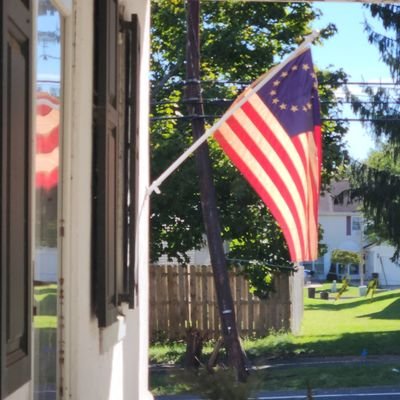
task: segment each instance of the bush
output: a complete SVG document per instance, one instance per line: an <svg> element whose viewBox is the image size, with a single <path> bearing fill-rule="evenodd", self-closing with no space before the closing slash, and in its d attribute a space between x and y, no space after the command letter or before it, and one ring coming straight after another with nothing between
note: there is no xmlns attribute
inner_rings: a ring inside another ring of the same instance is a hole
<svg viewBox="0 0 400 400"><path fill-rule="evenodd" d="M192 392L198 394L201 398L211 400L246 400L252 397L258 388L254 374L249 376L247 382L239 382L236 378L236 374L234 370L230 368L226 368L218 367L210 372L205 369L201 369L196 372L187 373L185 380L185 383L189 385Z"/></svg>

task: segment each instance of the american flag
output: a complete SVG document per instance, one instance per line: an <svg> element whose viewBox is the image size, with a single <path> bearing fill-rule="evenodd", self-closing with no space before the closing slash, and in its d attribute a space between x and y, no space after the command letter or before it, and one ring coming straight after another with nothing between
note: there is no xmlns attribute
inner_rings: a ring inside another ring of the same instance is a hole
<svg viewBox="0 0 400 400"><path fill-rule="evenodd" d="M318 232L318 203L320 187L320 175L322 155L320 114L317 79L314 71L310 49L308 48L293 59L275 68L260 78L238 98L218 124L214 137L234 164L249 182L267 206L280 226L287 242L292 262L313 260L317 258Z"/></svg>
<svg viewBox="0 0 400 400"><path fill-rule="evenodd" d="M41 188L48 191L57 186L58 182L59 152L59 131L60 119L59 100L52 96L46 93L38 92L36 98L36 155L35 159L36 181L36 188Z"/></svg>

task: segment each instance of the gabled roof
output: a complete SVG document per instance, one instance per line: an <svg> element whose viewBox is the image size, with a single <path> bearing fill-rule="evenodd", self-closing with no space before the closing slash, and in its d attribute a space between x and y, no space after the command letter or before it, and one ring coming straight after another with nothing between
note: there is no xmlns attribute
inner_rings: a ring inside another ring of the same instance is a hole
<svg viewBox="0 0 400 400"><path fill-rule="evenodd" d="M328 190L324 194L320 196L319 205L319 213L334 212L347 212L351 213L359 211L361 204L359 201L348 202L345 197L343 204L337 203L335 205L335 197L344 191L350 188L349 180L341 180L343 181L333 182Z"/></svg>

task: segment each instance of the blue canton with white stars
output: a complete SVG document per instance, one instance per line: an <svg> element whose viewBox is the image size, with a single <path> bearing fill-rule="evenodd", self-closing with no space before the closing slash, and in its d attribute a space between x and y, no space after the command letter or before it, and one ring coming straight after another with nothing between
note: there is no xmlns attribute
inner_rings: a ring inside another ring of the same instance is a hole
<svg viewBox="0 0 400 400"><path fill-rule="evenodd" d="M262 87L258 91L258 95L263 101L274 115L289 135L293 136L304 132L313 131L314 127L320 125L320 113L318 97L318 85L312 62L311 51L307 50L290 62Z"/></svg>

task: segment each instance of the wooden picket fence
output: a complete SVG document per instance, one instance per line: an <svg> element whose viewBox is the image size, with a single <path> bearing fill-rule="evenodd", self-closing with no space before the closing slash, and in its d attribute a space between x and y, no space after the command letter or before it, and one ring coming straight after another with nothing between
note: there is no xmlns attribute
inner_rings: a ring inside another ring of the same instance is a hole
<svg viewBox="0 0 400 400"><path fill-rule="evenodd" d="M150 332L152 341L161 340L179 340L185 338L188 327L196 327L207 338L218 338L220 334L218 309L211 266L150 265ZM265 336L271 330L285 330L298 331L301 321L303 309L303 298L302 294L303 280L303 273L301 271L295 274L281 273L275 277L275 292L266 300L261 300L249 293L247 280L234 272L230 272L230 282L238 324L238 329L241 336L246 337L258 337Z"/></svg>

